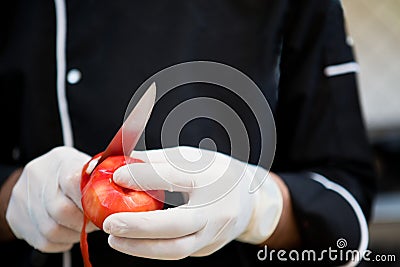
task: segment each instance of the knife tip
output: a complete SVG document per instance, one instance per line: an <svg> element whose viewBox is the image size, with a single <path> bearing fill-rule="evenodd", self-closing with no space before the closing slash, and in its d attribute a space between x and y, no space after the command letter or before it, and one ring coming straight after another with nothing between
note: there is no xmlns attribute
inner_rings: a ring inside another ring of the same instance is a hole
<svg viewBox="0 0 400 267"><path fill-rule="evenodd" d="M151 95L153 99L155 99L156 93L156 83L154 82L153 81L147 90L148 91L144 94L149 94Z"/></svg>

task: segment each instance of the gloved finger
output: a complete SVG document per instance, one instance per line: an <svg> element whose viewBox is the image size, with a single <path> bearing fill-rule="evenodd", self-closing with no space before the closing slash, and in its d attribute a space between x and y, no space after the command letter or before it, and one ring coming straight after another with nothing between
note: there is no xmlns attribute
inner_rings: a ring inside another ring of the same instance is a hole
<svg viewBox="0 0 400 267"><path fill-rule="evenodd" d="M178 147L173 147L162 149L149 150L139 151L132 151L130 156L139 159L143 160L144 162L159 163L165 163L169 162L170 163L186 161L192 162L200 160L205 160L210 159L215 157L215 152L197 148L198 147L180 146L176 146Z"/></svg>
<svg viewBox="0 0 400 267"><path fill-rule="evenodd" d="M34 222L38 230L42 236L50 242L55 243L74 243L80 241L80 232L70 229L56 222L48 216L44 217L40 216L38 212L37 214L40 218L35 217Z"/></svg>
<svg viewBox="0 0 400 267"><path fill-rule="evenodd" d="M66 251L72 248L73 243L65 243L58 241L53 242L51 241L41 234L41 232L36 229L35 224L31 220L28 213L20 213L12 212L18 204L11 198L10 204L7 210L6 216L9 223L13 231L19 239L23 239L29 244L33 247L43 252L59 252ZM23 224L19 223L22 221L26 222Z"/></svg>
<svg viewBox="0 0 400 267"><path fill-rule="evenodd" d="M121 167L114 172L113 178L114 182L123 187L132 188L138 190L167 190L171 192L177 191L180 192L191 192L195 187L196 189L195 175L185 170L179 169L168 163L156 163L152 164L148 163L142 163L140 164L129 164Z"/></svg>
<svg viewBox="0 0 400 267"><path fill-rule="evenodd" d="M79 241L80 237L80 232L68 228L56 222L47 212L45 208L46 204L41 201L45 199L43 197L39 199L33 198L28 202L28 211L33 224L35 225L38 232L48 240L55 243L73 243Z"/></svg>
<svg viewBox="0 0 400 267"><path fill-rule="evenodd" d="M81 197L80 185L81 177L81 172L82 171L78 170L73 173L67 176L59 181L59 186L64 195L65 195L72 200L77 207L82 210Z"/></svg>
<svg viewBox="0 0 400 267"><path fill-rule="evenodd" d="M59 186L64 194L74 202L76 206L82 210L80 185L81 179L81 174L83 166L89 159L88 156L82 153L78 153L72 160L68 161L68 165L64 165L60 167L58 171L59 173Z"/></svg>
<svg viewBox="0 0 400 267"><path fill-rule="evenodd" d="M191 256L196 257L201 257L208 256L210 255L224 246L228 242L223 242L226 240L220 240L219 242L211 243L210 245L206 246L195 252L191 254Z"/></svg>
<svg viewBox="0 0 400 267"><path fill-rule="evenodd" d="M154 163L167 162L165 155L165 153L163 149L155 149L157 150L153 150L135 151L135 150L131 152L130 156L134 158L139 159L145 162L150 162Z"/></svg>
<svg viewBox="0 0 400 267"><path fill-rule="evenodd" d="M82 212L79 208L70 198L66 197L60 189L44 194L44 202L45 208L47 212L52 219L59 224L63 225L64 227L69 228L77 232L80 232L82 228L83 222L84 217Z"/></svg>
<svg viewBox="0 0 400 267"><path fill-rule="evenodd" d="M113 214L107 217L103 224L104 231L115 236L130 238L176 238L192 234L197 232L204 228L207 223L206 217L201 215L196 209L190 208L184 208L178 207L169 209L144 212L126 212Z"/></svg>
<svg viewBox="0 0 400 267"><path fill-rule="evenodd" d="M21 203L17 203L14 198L12 198L8 207L6 215L7 220L13 232L19 239L23 239L29 244L33 247L41 251L46 252L60 252L65 251L71 249L72 245L71 243L66 243L52 242L43 236L37 228L35 223L31 221L31 218L28 213L28 208L21 206ZM14 212L20 208L22 208L22 211L27 211L25 212Z"/></svg>
<svg viewBox="0 0 400 267"><path fill-rule="evenodd" d="M42 251L42 252L53 253L62 252L70 250L73 246L73 243L65 243L53 242L49 240L38 232L36 230L35 232L26 237L25 239L27 242L29 244L36 249Z"/></svg>
<svg viewBox="0 0 400 267"><path fill-rule="evenodd" d="M112 248L124 253L135 256L146 258L166 260L177 260L185 258L191 255L195 251L199 245L195 235L190 235L178 238L172 239L131 239L127 238L117 237L110 235L108 239L108 243Z"/></svg>

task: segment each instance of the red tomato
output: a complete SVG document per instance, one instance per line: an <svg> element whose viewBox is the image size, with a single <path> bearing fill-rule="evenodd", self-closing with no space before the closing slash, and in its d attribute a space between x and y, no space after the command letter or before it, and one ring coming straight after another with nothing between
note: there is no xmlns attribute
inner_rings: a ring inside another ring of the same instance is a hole
<svg viewBox="0 0 400 267"><path fill-rule="evenodd" d="M163 208L164 195L164 191L149 191L145 192L121 187L115 183L112 178L115 170L124 165L134 163L140 164L144 162L140 160L123 156L112 156L107 158L94 169L90 175L85 172L91 161L85 164L82 171L81 188L82 196L81 200L83 209L85 215L81 235L81 250L85 267L91 267L88 248L87 235L85 230L88 220L92 221L95 225L101 229L104 221L106 217L114 213L121 212L132 212L158 210ZM92 158L92 160L100 156L101 153Z"/></svg>
<svg viewBox="0 0 400 267"><path fill-rule="evenodd" d="M113 182L112 176L115 171L120 167L127 164L135 163L140 164L144 161L124 156L111 156L107 158L94 169L90 176L86 172L88 163L84 166L81 184L82 198L82 204L85 215L98 227L102 230L102 225L105 218L114 213L121 212L129 212L148 211L162 209L164 198L164 191L139 191L122 187ZM94 158L100 156L96 155Z"/></svg>

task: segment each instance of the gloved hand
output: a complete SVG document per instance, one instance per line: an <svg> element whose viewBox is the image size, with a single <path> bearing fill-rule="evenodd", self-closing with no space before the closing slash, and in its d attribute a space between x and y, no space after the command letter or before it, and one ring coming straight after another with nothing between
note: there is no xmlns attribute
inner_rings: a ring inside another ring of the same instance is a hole
<svg viewBox="0 0 400 267"><path fill-rule="evenodd" d="M149 258L162 259L179 259L189 256L206 256L216 251L234 239L253 244L259 244L266 240L275 230L281 214L283 202L281 192L274 180L267 176L268 172L263 168L247 164L221 153L189 147L176 147L170 149L141 152L133 152L132 156L143 160L148 163L133 164L122 167L115 172L113 178L115 182L124 187L145 190L151 189L184 192L187 199L186 203L177 207L157 211L130 213L117 213L106 218L103 225L105 231L110 234L108 242L112 248L131 255ZM256 182L264 180L255 192L250 192L250 185L254 178Z"/></svg>
<svg viewBox="0 0 400 267"><path fill-rule="evenodd" d="M8 207L6 213L6 218L11 229L17 238L23 239L33 247L44 252L60 252L68 250L77 242L80 240L80 234L83 221L83 216L81 202L80 184L82 167L91 157L74 149L69 147L58 147L43 155L33 160L26 165L19 179L13 189ZM97 228L92 224L88 224L87 231L92 231Z"/></svg>

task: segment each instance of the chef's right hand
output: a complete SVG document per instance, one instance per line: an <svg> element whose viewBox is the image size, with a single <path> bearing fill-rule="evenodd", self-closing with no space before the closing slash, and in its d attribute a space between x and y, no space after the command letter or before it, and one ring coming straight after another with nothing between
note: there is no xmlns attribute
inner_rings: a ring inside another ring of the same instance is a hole
<svg viewBox="0 0 400 267"><path fill-rule="evenodd" d="M58 147L28 163L25 167L11 194L10 201L6 213L6 219L12 231L17 238L23 239L32 246L37 249L44 252L60 252L68 250L77 242L80 240L80 234L83 223L83 215L81 203L81 194L80 187L81 173L83 166L91 157L71 147ZM86 228L88 232L98 229L90 222Z"/></svg>

